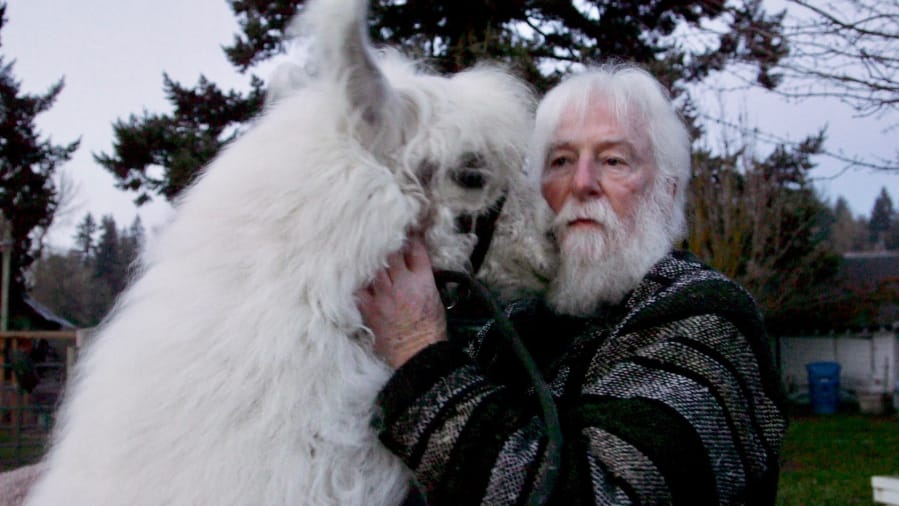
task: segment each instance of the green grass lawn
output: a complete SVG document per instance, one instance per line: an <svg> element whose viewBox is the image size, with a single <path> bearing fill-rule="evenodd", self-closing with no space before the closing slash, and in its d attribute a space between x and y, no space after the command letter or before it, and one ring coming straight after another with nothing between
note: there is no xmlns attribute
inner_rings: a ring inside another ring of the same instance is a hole
<svg viewBox="0 0 899 506"><path fill-rule="evenodd" d="M841 413L833 415L801 415L792 417L782 452L782 463L777 504L784 506L842 506L856 504L873 505L870 481L871 475L899 475L899 418L896 414L880 416ZM0 432L0 470L9 469L36 460L43 451L40 438L29 438L19 450L12 449L13 441L8 435Z"/></svg>
<svg viewBox="0 0 899 506"><path fill-rule="evenodd" d="M896 414L879 416L840 413L835 415L799 416L792 418L782 452L782 465L777 505L794 506L802 505L817 506L863 504L873 504L872 491L870 481L871 475L899 475L899 419Z"/></svg>

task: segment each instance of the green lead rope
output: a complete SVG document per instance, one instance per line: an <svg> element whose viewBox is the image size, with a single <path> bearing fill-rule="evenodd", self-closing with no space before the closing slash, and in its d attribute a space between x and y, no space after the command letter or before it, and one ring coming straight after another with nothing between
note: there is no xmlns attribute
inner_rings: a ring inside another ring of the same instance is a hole
<svg viewBox="0 0 899 506"><path fill-rule="evenodd" d="M550 390L543 378L533 358L520 339L513 325L489 291L479 282L467 274L460 272L439 270L434 273L439 284L454 283L467 287L472 295L490 307L499 333L524 368L535 391L541 410L547 436L547 444L545 450L545 459L535 484L528 498L527 504L536 506L546 504L552 493L557 481L561 464L562 440L562 432L557 409Z"/></svg>

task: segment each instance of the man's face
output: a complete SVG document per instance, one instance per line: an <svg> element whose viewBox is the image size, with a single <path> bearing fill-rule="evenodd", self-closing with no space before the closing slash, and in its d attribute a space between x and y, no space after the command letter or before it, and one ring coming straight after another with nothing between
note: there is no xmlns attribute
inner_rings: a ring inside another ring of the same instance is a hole
<svg viewBox="0 0 899 506"><path fill-rule="evenodd" d="M576 208L598 204L611 209L628 234L632 232L637 207L652 185L656 172L651 156L649 139L645 132L618 121L603 101L595 101L582 119L570 109L563 115L551 141L541 180L542 193L550 208L558 215L566 205ZM559 240L564 243L566 236L573 232L596 232L609 235L608 225L597 219L573 215L558 225Z"/></svg>

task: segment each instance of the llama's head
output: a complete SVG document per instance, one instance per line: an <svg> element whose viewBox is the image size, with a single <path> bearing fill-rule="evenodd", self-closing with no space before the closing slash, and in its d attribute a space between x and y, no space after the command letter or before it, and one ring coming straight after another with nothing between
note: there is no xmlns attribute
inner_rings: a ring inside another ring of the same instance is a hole
<svg viewBox="0 0 899 506"><path fill-rule="evenodd" d="M524 156L531 127L534 99L530 87L499 66L483 65L446 77L432 73L392 50L374 52L367 36L365 0L309 0L292 28L307 43L305 67L285 63L273 77L268 100L275 101L295 88L324 82L341 90L344 110L335 112L346 119L350 139L394 173L403 191L422 200L420 223L435 268L470 271L469 259L477 243L475 224L489 215L492 208L511 198L519 216L501 218L500 234L510 236L496 241L503 248L527 248L535 244L513 244L512 236L528 229L539 235L533 212L522 212L521 199L534 197L534 206L543 204L536 192L525 191ZM502 280L510 286L536 287L540 275L532 276L547 263L538 259L539 268L507 271L501 267L505 255L494 248L488 256L488 277L500 279L523 275L530 278L521 282Z"/></svg>

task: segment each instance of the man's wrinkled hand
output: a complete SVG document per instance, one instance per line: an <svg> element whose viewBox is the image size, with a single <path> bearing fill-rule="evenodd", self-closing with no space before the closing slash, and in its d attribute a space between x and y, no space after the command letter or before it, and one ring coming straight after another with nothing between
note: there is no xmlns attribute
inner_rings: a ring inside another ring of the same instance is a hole
<svg viewBox="0 0 899 506"><path fill-rule="evenodd" d="M413 235L404 249L388 256L388 267L377 274L371 284L357 291L358 306L367 327L375 334L375 351L393 367L398 368L417 353L429 345L446 339L446 327L445 312L433 276L430 260L421 238Z"/></svg>

